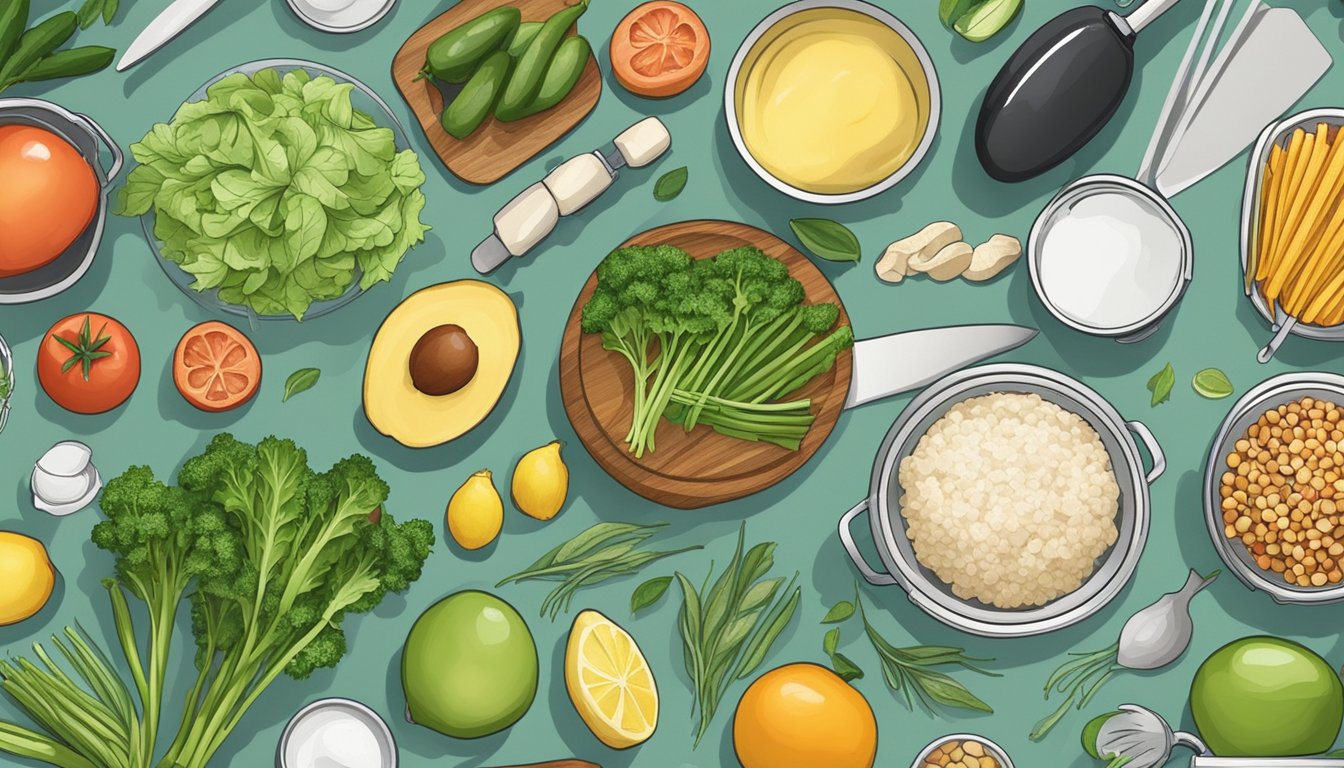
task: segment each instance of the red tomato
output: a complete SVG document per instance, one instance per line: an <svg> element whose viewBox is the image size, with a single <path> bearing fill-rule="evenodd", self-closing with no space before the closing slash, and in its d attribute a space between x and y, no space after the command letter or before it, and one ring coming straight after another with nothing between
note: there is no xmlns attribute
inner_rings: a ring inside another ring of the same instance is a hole
<svg viewBox="0 0 1344 768"><path fill-rule="evenodd" d="M0 277L30 272L54 260L79 237L93 219L98 205L99 192L97 179L87 160L69 143L51 131L27 125L0 125L0 217Z"/></svg>
<svg viewBox="0 0 1344 768"><path fill-rule="evenodd" d="M261 361L255 347L245 335L233 327L218 321L209 321L190 328L179 342L173 358L172 376L177 389L188 402L199 409L210 412L221 412L242 406L256 394L262 375Z"/></svg>
<svg viewBox="0 0 1344 768"><path fill-rule="evenodd" d="M141 364L139 348L130 331L115 319L97 313L80 313L65 318L54 325L42 340L37 359L37 373L41 387L54 402L72 412L84 414L102 413L117 407L128 399L138 384Z"/></svg>
<svg viewBox="0 0 1344 768"><path fill-rule="evenodd" d="M610 46L610 59L617 79L625 88L636 95L653 98L664 98L676 95L690 88L705 71L710 53L710 37L702 20L687 5L669 0L653 0L637 7L620 22L613 34Z"/></svg>

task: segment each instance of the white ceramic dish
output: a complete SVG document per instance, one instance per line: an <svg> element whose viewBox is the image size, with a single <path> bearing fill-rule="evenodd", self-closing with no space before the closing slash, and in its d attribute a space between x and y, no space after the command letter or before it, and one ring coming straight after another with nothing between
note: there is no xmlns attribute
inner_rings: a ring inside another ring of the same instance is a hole
<svg viewBox="0 0 1344 768"><path fill-rule="evenodd" d="M380 765L367 768L399 768L398 748L394 736L384 720L373 710L360 702L343 698L328 698L312 702L297 712L287 723L277 747L275 764L277 768L308 768L290 762L287 758L289 743L305 720L322 713L334 711L359 721L368 727L378 743L380 758Z"/></svg>
<svg viewBox="0 0 1344 768"><path fill-rule="evenodd" d="M374 25L386 16L395 5L396 0L286 0L292 11L306 24L321 31L340 34L357 32Z"/></svg>

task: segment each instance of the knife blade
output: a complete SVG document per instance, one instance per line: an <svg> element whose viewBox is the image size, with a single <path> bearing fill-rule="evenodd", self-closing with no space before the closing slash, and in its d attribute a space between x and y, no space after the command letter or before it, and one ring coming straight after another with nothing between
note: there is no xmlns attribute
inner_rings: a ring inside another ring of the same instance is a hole
<svg viewBox="0 0 1344 768"><path fill-rule="evenodd" d="M157 50L179 34L217 4L220 0L175 0L151 22L128 47L116 67L116 71L124 71Z"/></svg>
<svg viewBox="0 0 1344 768"><path fill-rule="evenodd" d="M851 384L844 409L850 408L892 395L925 386L954 371L1025 344L1037 335L1038 330L1021 326L1002 324L938 327L859 340L854 343Z"/></svg>

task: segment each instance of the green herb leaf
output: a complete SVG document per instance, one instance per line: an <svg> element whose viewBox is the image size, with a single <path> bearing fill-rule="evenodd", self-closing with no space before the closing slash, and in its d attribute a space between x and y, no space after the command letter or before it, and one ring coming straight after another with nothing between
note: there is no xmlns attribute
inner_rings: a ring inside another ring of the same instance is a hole
<svg viewBox="0 0 1344 768"><path fill-rule="evenodd" d="M854 612L854 604L846 600L842 600L833 605L822 620L822 624L830 624L843 622L852 616Z"/></svg>
<svg viewBox="0 0 1344 768"><path fill-rule="evenodd" d="M104 0L86 0L78 11L78 21L80 29L87 29L101 16L104 11Z"/></svg>
<svg viewBox="0 0 1344 768"><path fill-rule="evenodd" d="M1196 392L1203 397L1210 399L1223 399L1234 393L1234 388L1227 375L1217 368L1207 368L1196 373L1192 381L1192 385Z"/></svg>
<svg viewBox="0 0 1344 768"><path fill-rule="evenodd" d="M918 646L898 648L886 641L868 621L861 601L856 597L856 607L865 627L865 631L882 665L884 679L893 690L904 694L908 706L913 707L916 700L932 711L934 703L950 707L985 712L992 712L988 705L963 685L949 676L930 667L952 665L983 674L997 676L973 666L976 661L993 661L966 656L964 649L941 646Z"/></svg>
<svg viewBox="0 0 1344 768"><path fill-rule="evenodd" d="M855 234L844 225L832 220L816 218L805 218L790 220L790 227L805 248L822 259L838 262L858 262L861 257L861 246Z"/></svg>
<svg viewBox="0 0 1344 768"><path fill-rule="evenodd" d="M680 167L664 174L656 181L653 193L655 200L662 202L670 201L680 195L688 181L688 167Z"/></svg>
<svg viewBox="0 0 1344 768"><path fill-rule="evenodd" d="M829 656L834 655L837 651L838 644L841 634L840 628L837 627L830 630L824 635L823 642L823 651Z"/></svg>
<svg viewBox="0 0 1344 768"><path fill-rule="evenodd" d="M285 384L282 402L288 401L293 396L308 390L315 386L322 372L316 368L304 368L296 371L289 376Z"/></svg>
<svg viewBox="0 0 1344 768"><path fill-rule="evenodd" d="M671 583L673 577L667 576L661 576L649 580L639 585L632 594L630 606L632 614L637 612L651 605L662 597Z"/></svg>
<svg viewBox="0 0 1344 768"><path fill-rule="evenodd" d="M956 32L969 41L977 43L985 41L997 34L1010 24L1020 12L1023 6L1023 0L985 0L970 9L957 19L953 26Z"/></svg>
<svg viewBox="0 0 1344 768"><path fill-rule="evenodd" d="M1174 369L1168 362L1160 371L1151 377L1147 384L1147 388L1152 394L1150 405L1154 407L1169 400L1175 379Z"/></svg>

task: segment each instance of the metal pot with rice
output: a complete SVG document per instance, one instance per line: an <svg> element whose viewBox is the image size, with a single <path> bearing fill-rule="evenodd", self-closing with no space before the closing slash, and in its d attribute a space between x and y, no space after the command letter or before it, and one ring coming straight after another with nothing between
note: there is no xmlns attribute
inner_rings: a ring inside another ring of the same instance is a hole
<svg viewBox="0 0 1344 768"><path fill-rule="evenodd" d="M840 538L862 576L872 585L900 585L919 608L951 627L987 637L1021 637L1051 632L1090 617L1114 598L1131 578L1146 541L1150 509L1149 486L1165 471L1165 456L1152 434L1141 422L1127 421L1093 389L1056 371L1029 365L999 364L966 369L926 389L909 404L890 429L874 464L869 496L845 514L840 521ZM873 568L860 552L851 529L854 520L866 512L882 567ZM1140 441L1150 457L1151 468L1145 468Z"/></svg>

